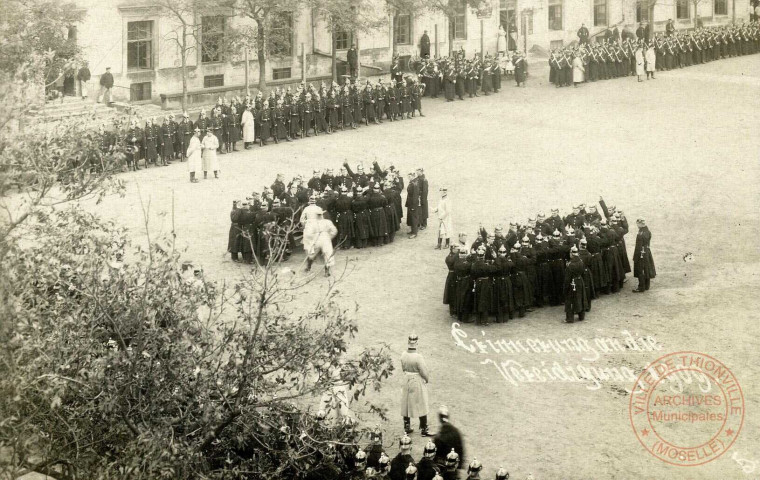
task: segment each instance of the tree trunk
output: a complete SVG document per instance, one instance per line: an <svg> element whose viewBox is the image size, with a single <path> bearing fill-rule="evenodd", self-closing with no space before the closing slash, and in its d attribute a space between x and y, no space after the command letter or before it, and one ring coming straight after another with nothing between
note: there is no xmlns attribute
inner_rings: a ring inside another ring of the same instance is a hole
<svg viewBox="0 0 760 480"><path fill-rule="evenodd" d="M260 18L256 18L257 28L257 53L259 68L259 77L258 88L262 93L266 88L266 49L264 25L264 20Z"/></svg>
<svg viewBox="0 0 760 480"><path fill-rule="evenodd" d="M335 29L335 24L332 25L331 34L332 43L331 50L331 54L332 76L333 82L337 82L337 58L336 54L337 46L337 37Z"/></svg>
<svg viewBox="0 0 760 480"><path fill-rule="evenodd" d="M187 111L187 103L188 101L187 96L188 92L187 79L187 39L186 26L183 22L182 31L181 58L182 76L182 108L183 112Z"/></svg>

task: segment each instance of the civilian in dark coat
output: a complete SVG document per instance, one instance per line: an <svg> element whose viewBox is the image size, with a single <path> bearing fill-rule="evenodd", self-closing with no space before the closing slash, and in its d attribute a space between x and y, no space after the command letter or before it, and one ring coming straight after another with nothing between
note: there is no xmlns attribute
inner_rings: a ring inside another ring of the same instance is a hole
<svg viewBox="0 0 760 480"><path fill-rule="evenodd" d="M114 80L113 76L110 71L110 67L106 67L106 71L100 78L100 92L97 101L99 104L102 100L109 104L111 100L111 90L114 84Z"/></svg>
<svg viewBox="0 0 760 480"><path fill-rule="evenodd" d="M86 63L79 69L77 75L77 79L79 83L80 87L80 94L82 99L85 100L88 96L88 83L91 78L91 73Z"/></svg>
<svg viewBox="0 0 760 480"><path fill-rule="evenodd" d="M407 225L411 227L409 238L415 238L417 235L419 226L421 205L420 192L420 188L415 178L410 173L410 181L407 190L407 197L405 205L407 208Z"/></svg>
<svg viewBox="0 0 760 480"><path fill-rule="evenodd" d="M358 68L359 64L358 59L358 53L355 45L352 45L350 49L347 52L347 60L350 72L351 78L356 78L358 73Z"/></svg>
<svg viewBox="0 0 760 480"><path fill-rule="evenodd" d="M635 244L633 261L634 265L634 276L639 280L638 288L633 291L639 293L650 289L650 279L656 277L656 272L652 254L650 249L651 233L643 219L637 220L638 231Z"/></svg>
<svg viewBox="0 0 760 480"><path fill-rule="evenodd" d="M425 30L420 40L419 46L420 50L420 58L429 58L430 54L430 39L428 35L427 30Z"/></svg>

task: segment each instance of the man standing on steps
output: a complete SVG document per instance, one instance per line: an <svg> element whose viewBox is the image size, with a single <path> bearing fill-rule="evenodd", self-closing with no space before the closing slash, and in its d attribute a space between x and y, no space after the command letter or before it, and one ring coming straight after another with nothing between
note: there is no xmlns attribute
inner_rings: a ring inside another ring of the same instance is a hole
<svg viewBox="0 0 760 480"><path fill-rule="evenodd" d="M100 90L97 101L99 104L103 100L107 106L111 103L111 90L114 84L114 80L113 76L110 71L110 67L106 67L106 71L100 78Z"/></svg>
<svg viewBox="0 0 760 480"><path fill-rule="evenodd" d="M358 75L358 53L356 49L356 45L353 43L347 52L347 61L349 66L350 74L351 78L356 78Z"/></svg>
<svg viewBox="0 0 760 480"><path fill-rule="evenodd" d="M77 74L77 79L79 83L80 89L80 94L83 101L88 99L88 83L91 77L91 74L86 61L79 70Z"/></svg>
<svg viewBox="0 0 760 480"><path fill-rule="evenodd" d="M427 30L425 30L420 40L419 46L420 50L420 57L424 59L430 57L430 39Z"/></svg>
<svg viewBox="0 0 760 480"><path fill-rule="evenodd" d="M404 423L404 430L407 435L413 432L411 425L411 417L419 418L420 433L423 437L430 436L428 431L427 418L429 408L428 394L426 385L429 381L428 371L423 357L417 352L418 336L414 332L408 336L408 347L401 357L402 371L404 376L402 380L401 411Z"/></svg>

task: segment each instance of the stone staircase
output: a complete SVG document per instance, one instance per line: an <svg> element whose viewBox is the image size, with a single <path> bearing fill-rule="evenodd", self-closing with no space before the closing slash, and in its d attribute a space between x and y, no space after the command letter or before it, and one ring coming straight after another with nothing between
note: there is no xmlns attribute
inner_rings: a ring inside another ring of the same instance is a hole
<svg viewBox="0 0 760 480"><path fill-rule="evenodd" d="M142 119L149 117L162 116L168 113L163 111L159 105L151 104L136 105L128 103L113 102L109 107L102 103L97 103L93 97L83 100L78 97L67 96L62 98L46 102L45 105L32 111L32 116L35 120L47 123L54 123L67 118L88 118L95 124L103 123L110 124L114 118L121 118L135 116Z"/></svg>

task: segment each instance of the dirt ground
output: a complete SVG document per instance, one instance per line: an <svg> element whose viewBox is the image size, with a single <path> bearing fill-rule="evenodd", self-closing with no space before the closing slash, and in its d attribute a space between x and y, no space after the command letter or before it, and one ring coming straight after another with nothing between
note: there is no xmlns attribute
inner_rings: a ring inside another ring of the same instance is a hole
<svg viewBox="0 0 760 480"><path fill-rule="evenodd" d="M431 372L430 394L433 431L438 427L434 412L444 403L464 435L468 460L477 457L485 466L483 478L489 478L502 465L518 480L532 473L535 479L667 478L678 479L760 479L760 369L758 365L760 262L760 138L757 127L760 104L760 63L757 55L657 74L657 79L640 84L632 77L559 90L547 84L543 70L533 67L528 87L519 89L507 80L501 94L451 103L426 100L424 117L221 156L222 178L189 184L185 163L123 175L129 184L126 198L108 198L96 209L129 227L138 239L144 237L138 194L150 201L152 229L169 231L172 196L179 242L187 245L187 255L215 280L232 279L245 268L225 256L231 202L272 183L276 173L308 175L313 168L338 167L343 162L393 164L405 173L421 165L430 181L430 205L435 206L438 188L446 185L453 203L455 230L474 236L480 222L488 228L558 208L566 215L574 203L596 201L600 195L624 211L629 220L645 217L653 234L652 249L658 273L648 294L634 295L632 278L621 293L597 300L584 323L564 324L562 308L544 308L508 323L479 328L469 323L460 328L470 339L456 343L447 310L441 301L446 271L444 253L435 250L435 228L429 228L413 241L402 235L391 246L339 253L339 261L350 260L353 271L340 288L342 297L360 306L358 346L386 341L397 356L405 349L407 333L417 332ZM648 453L637 440L629 419L629 392L634 382L625 374L599 382L528 382L502 375L496 365L511 361L528 368L574 367L640 373L645 365L664 354L687 350L703 352L723 361L739 379L746 403L746 415L736 443L725 455L701 467L671 467ZM470 353L472 336L484 341L575 340L577 345L589 345L587 352ZM397 414L401 375L396 374L376 398L390 408L392 422L385 424L387 443L402 430ZM657 340L655 349L600 352L596 339L609 338L625 344L626 334ZM304 293L305 305L326 286L321 278ZM416 432L413 436L415 458L420 455L424 442ZM633 231L626 238L631 256L635 237Z"/></svg>

